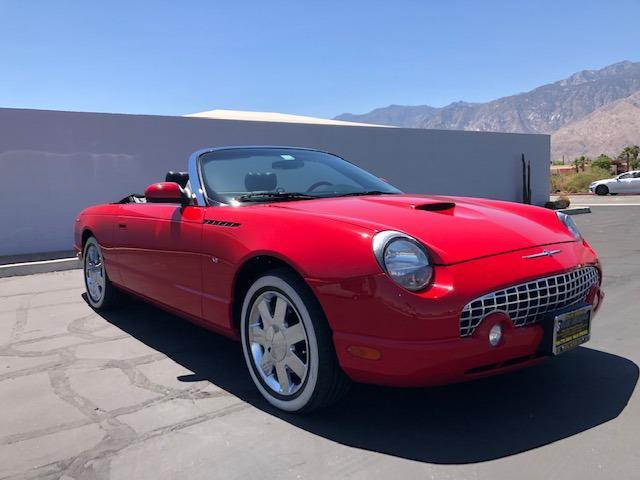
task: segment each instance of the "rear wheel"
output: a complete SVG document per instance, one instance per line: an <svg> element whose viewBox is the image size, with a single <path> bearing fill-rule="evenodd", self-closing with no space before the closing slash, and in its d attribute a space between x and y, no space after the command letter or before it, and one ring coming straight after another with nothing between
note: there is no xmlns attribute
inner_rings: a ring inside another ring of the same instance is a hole
<svg viewBox="0 0 640 480"><path fill-rule="evenodd" d="M107 274L101 249L95 237L90 237L85 243L83 251L83 266L84 278L88 303L95 309L108 309L116 306L122 301L122 294L111 283Z"/></svg>
<svg viewBox="0 0 640 480"><path fill-rule="evenodd" d="M609 192L609 190L607 186L605 185L598 185L595 190L595 192L597 195L604 196L608 194Z"/></svg>
<svg viewBox="0 0 640 480"><path fill-rule="evenodd" d="M275 270L262 275L251 285L244 298L241 321L241 333L243 350L246 363L255 385L267 401L279 409L292 412L306 412L318 409L335 402L346 393L350 382L338 365L328 324L320 306L306 284L295 275L286 270Z"/></svg>

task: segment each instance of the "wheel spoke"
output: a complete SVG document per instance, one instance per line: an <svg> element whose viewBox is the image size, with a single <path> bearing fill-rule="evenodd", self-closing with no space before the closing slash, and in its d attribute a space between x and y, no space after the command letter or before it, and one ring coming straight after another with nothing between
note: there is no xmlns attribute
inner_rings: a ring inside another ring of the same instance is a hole
<svg viewBox="0 0 640 480"><path fill-rule="evenodd" d="M264 298L258 303L258 308L263 325L265 329L269 326L273 325L273 319L271 314L269 310L269 306L266 298Z"/></svg>
<svg viewBox="0 0 640 480"><path fill-rule="evenodd" d="M291 346L301 341L306 340L306 335L302 324L303 323L299 322L292 326L287 328L283 331L288 344Z"/></svg>
<svg viewBox="0 0 640 480"><path fill-rule="evenodd" d="M249 334L250 341L266 347L267 342L266 340L265 331L261 328L257 326L251 326Z"/></svg>
<svg viewBox="0 0 640 480"><path fill-rule="evenodd" d="M276 301L275 312L274 310L273 320L274 324L280 327L284 327L284 323L285 321L288 303L284 298L278 296Z"/></svg>
<svg viewBox="0 0 640 480"><path fill-rule="evenodd" d="M284 362L300 379L304 379L304 377L306 370L306 366L294 352L289 352L285 358Z"/></svg>
<svg viewBox="0 0 640 480"><path fill-rule="evenodd" d="M290 383L289 376L284 363L280 362L281 363L276 364L276 373L279 385L280 385L281 389L284 393L288 393L290 389Z"/></svg>
<svg viewBox="0 0 640 480"><path fill-rule="evenodd" d="M272 371L274 364L273 359L269 353L265 352L264 352L261 360L260 367L264 373L265 375L269 375Z"/></svg>

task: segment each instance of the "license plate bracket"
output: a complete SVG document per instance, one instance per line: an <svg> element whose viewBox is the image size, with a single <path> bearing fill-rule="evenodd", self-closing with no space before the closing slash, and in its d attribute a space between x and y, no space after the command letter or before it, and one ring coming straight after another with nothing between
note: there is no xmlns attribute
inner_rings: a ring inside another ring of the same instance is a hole
<svg viewBox="0 0 640 480"><path fill-rule="evenodd" d="M591 318L592 309L590 305L578 309L554 316L553 325L553 333L551 349L553 355L558 355L566 352L586 342L590 339Z"/></svg>

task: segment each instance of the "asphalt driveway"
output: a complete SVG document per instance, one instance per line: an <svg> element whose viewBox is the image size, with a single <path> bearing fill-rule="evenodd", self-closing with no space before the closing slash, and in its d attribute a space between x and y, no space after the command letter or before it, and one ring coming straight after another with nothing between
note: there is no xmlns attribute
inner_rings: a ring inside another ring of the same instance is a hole
<svg viewBox="0 0 640 480"><path fill-rule="evenodd" d="M396 478L549 479L634 478L640 468L640 403L635 392L640 358L640 206L595 207L592 214L573 217L602 258L607 296L589 344L541 365L509 375L464 384L428 389L406 390L356 386L342 404L309 416L291 416L274 411L257 394L244 367L239 345L134 300L123 310L99 316L84 303L80 270L0 279L0 478L134 479L289 478Z"/></svg>

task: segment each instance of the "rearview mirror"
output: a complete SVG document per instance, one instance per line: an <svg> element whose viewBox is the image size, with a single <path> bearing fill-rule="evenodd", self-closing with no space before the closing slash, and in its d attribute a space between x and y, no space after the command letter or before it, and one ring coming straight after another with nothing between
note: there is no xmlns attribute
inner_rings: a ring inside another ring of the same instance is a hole
<svg viewBox="0 0 640 480"><path fill-rule="evenodd" d="M150 185L145 191L145 195L147 202L154 203L176 203L184 206L189 204L190 200L183 188L175 182L160 182Z"/></svg>
<svg viewBox="0 0 640 480"><path fill-rule="evenodd" d="M304 167L304 160L294 159L289 160L285 159L285 160L274 161L272 164L272 169L277 170L282 170L299 169Z"/></svg>

